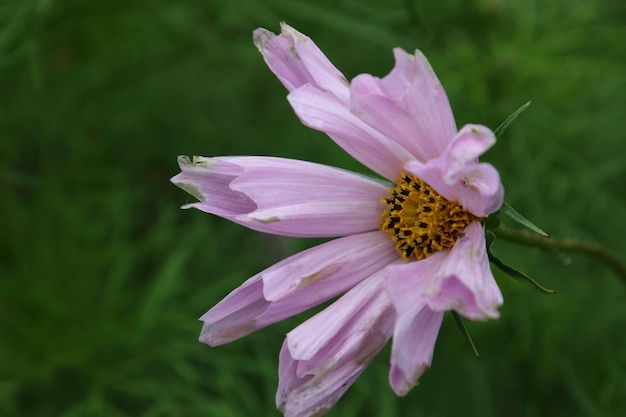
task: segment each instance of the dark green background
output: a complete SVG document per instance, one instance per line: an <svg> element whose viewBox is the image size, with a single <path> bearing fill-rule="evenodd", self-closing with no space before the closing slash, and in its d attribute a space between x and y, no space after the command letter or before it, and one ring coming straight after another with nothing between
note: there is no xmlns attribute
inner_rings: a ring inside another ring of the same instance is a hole
<svg viewBox="0 0 626 417"><path fill-rule="evenodd" d="M419 48L428 56L449 95L459 126L472 121L494 127L529 98L535 101L484 158L500 169L509 203L555 236L595 240L625 254L626 162L626 7L621 0L506 1L502 0L380 1L231 0L139 1L103 0L4 0L0 2L0 416L238 416L279 416L274 405L278 353L284 334L311 313L280 323L232 344L213 349L197 342L200 325L197 318L245 279L278 260L314 242L265 236L200 212L179 210L189 197L167 181L177 172L176 155L261 154L300 158L366 172L323 135L301 125L285 100L286 92L265 65L252 43L251 31L260 25L277 32L282 19L312 37L349 79L362 72L385 76L393 66L391 47ZM626 283L599 261L574 254L546 252L497 241L497 255L559 292L547 297L496 272L505 298L501 320L468 324L482 358L474 360L450 316L445 318L432 367L406 398L396 398L387 382L389 350L383 350L329 416L626 416Z"/></svg>

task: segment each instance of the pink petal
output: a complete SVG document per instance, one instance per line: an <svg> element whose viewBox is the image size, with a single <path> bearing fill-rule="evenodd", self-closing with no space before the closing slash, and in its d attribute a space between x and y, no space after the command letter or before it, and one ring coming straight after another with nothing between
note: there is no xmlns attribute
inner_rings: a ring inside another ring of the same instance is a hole
<svg viewBox="0 0 626 417"><path fill-rule="evenodd" d="M425 56L418 50L413 56L398 48L393 51L397 63L391 73L382 79L366 74L359 75L352 81L351 96L351 109L354 114L383 134L396 141L403 147L411 152L415 158L423 162L441 155L456 133L456 126L451 108L445 92L442 86Z"/></svg>
<svg viewBox="0 0 626 417"><path fill-rule="evenodd" d="M254 31L254 42L270 68L288 90L291 91L309 83L318 88L331 93L345 103L349 101L349 83L310 38L284 23L281 23L281 34L277 36L266 29L260 28Z"/></svg>
<svg viewBox="0 0 626 417"><path fill-rule="evenodd" d="M185 156L178 156L178 162L182 172L170 179L173 183L202 202L200 209L207 212L232 220L238 215L244 214L255 210L257 206L249 197L242 193L231 189L230 183L244 173L243 168L223 158L210 158L194 157L191 161ZM188 205L183 208L191 207Z"/></svg>
<svg viewBox="0 0 626 417"><path fill-rule="evenodd" d="M446 249L435 253L424 260L389 266L386 270L387 289L400 284L401 277L411 277L422 282L412 284L424 289L413 293L413 297L421 298L432 311L454 310L473 320L481 320L499 317L497 309L502 303L502 295L496 283L490 268L482 225L479 221L475 221L466 227L462 237L458 239L452 249Z"/></svg>
<svg viewBox="0 0 626 417"><path fill-rule="evenodd" d="M463 237L459 239L451 250L442 250L423 260L407 263L396 263L385 268L385 287L394 306L397 317L394 329L390 375L390 383L397 395L405 395L417 382L419 378L430 366L444 310L454 310L471 319L478 320L498 317L497 307L502 304L502 296L490 270L481 222L475 221L466 228Z"/></svg>
<svg viewBox="0 0 626 417"><path fill-rule="evenodd" d="M478 125L466 125L461 129L452 142L439 157L423 163L416 161L407 163L404 168L408 172L421 178L447 199L458 202L467 210L480 218L496 211L500 208L503 202L504 190L497 170L488 163L478 163L478 157L493 145L496 139L492 131L486 127Z"/></svg>
<svg viewBox="0 0 626 417"><path fill-rule="evenodd" d="M321 415L332 407L366 367L374 356L382 349L391 336L394 314L387 296L383 289L380 272L362 282L330 306L289 333L281 351L279 369L279 386L277 394L277 405L287 417Z"/></svg>
<svg viewBox="0 0 626 417"><path fill-rule="evenodd" d="M266 313L271 303L263 298L263 285L261 275L256 275L237 288L199 319L204 322L199 340L211 346L221 345L243 337L267 325L257 319Z"/></svg>
<svg viewBox="0 0 626 417"><path fill-rule="evenodd" d="M366 278L379 271L398 257L394 247L386 236L378 231L336 239L301 252L288 258L257 274L227 296L200 318L204 323L200 340L212 346L220 345L242 337L266 326L307 310L345 292Z"/></svg>
<svg viewBox="0 0 626 417"><path fill-rule="evenodd" d="M188 204L184 208L191 207L226 218L232 221L258 231L288 236L307 237L326 237L343 236L378 229L382 204L379 199L386 194L385 186L369 178L332 167L302 161L268 157L217 157L213 158L195 157L191 161L185 156L178 158L182 172L170 180L200 200L196 203Z"/></svg>
<svg viewBox="0 0 626 417"><path fill-rule="evenodd" d="M440 266L442 254L435 254L430 257L418 262L408 263L401 263L385 268L385 287L394 306L397 315L394 330L389 378L390 384L397 395L404 396L417 384L420 377L430 366L432 361L436 340L443 316L443 312L439 311L434 312L427 305L423 295L430 283L432 276L436 274Z"/></svg>
<svg viewBox="0 0 626 417"><path fill-rule="evenodd" d="M268 301L279 301L289 297L296 296L307 299L321 299L326 300L351 288L367 277L378 271L398 258L398 254L393 244L383 232L373 231L336 239L299 253L263 272L264 296Z"/></svg>
<svg viewBox="0 0 626 417"><path fill-rule="evenodd" d="M499 317L498 307L503 304L503 297L491 271L488 257L483 229L479 221L475 221L465 228L463 237L459 239L443 260L441 268L437 276L438 282L436 286L431 286L426 293L426 302L431 309L439 311L448 310L456 310L461 314L473 320L481 320Z"/></svg>
<svg viewBox="0 0 626 417"><path fill-rule="evenodd" d="M443 312L434 312L425 306L413 316L399 318L394 331L389 378L390 384L395 393L400 396L406 395L418 382L420 377L430 368L433 358L435 345L443 316Z"/></svg>
<svg viewBox="0 0 626 417"><path fill-rule="evenodd" d="M396 142L383 135L365 123L349 111L348 107L331 94L309 85L305 85L289 94L288 99L303 124L327 134L341 147L352 156L363 164L384 177L393 180L400 176L401 168L405 163L414 159L413 154Z"/></svg>

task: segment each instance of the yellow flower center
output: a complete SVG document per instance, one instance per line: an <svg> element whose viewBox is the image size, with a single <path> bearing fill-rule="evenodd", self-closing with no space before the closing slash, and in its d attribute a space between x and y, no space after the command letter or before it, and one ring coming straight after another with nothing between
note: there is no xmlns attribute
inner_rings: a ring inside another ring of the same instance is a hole
<svg viewBox="0 0 626 417"><path fill-rule="evenodd" d="M402 173L400 179L396 181L396 187L388 190L390 195L380 200L388 205L382 216L381 230L387 233L396 244L396 249L404 261L414 256L419 260L427 258L433 253L446 248L451 248L466 228L476 217L464 209L459 203L448 200L439 194L430 186L418 178Z"/></svg>

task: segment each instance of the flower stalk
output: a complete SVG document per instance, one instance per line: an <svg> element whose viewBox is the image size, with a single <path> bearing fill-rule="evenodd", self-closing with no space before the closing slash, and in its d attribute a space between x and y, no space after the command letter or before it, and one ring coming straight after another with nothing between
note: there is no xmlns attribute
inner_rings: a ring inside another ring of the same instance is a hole
<svg viewBox="0 0 626 417"><path fill-rule="evenodd" d="M584 254L595 257L610 266L622 279L626 284L626 263L616 254L600 243L571 239L546 238L532 232L525 230L514 229L501 224L496 228L491 230L498 238L523 245L536 247L542 249Z"/></svg>

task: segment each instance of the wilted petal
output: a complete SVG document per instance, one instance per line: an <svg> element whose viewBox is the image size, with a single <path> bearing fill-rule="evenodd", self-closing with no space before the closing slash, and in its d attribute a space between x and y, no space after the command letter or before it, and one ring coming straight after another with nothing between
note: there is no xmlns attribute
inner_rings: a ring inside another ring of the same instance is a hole
<svg viewBox="0 0 626 417"><path fill-rule="evenodd" d="M441 155L456 133L456 126L451 108L445 92L442 86L425 56L419 50L412 55L397 47L394 51L396 63L391 73L382 79L366 74L359 75L352 81L351 96L351 108L353 113L383 134L393 139L413 154L415 158L423 162Z"/></svg>
<svg viewBox="0 0 626 417"><path fill-rule="evenodd" d="M202 202L202 210L232 220L238 215L244 214L255 210L257 206L249 197L242 193L231 189L229 184L245 172L241 166L230 162L225 158L209 158L195 157L191 160L185 156L178 156L178 162L182 172L170 179L173 183Z"/></svg>
<svg viewBox="0 0 626 417"><path fill-rule="evenodd" d="M432 361L435 344L443 316L443 311L433 311L427 306L426 301L422 295L428 288L431 283L431 278L438 273L444 254L435 254L430 257L418 262L408 263L399 263L388 267L385 271L385 287L395 309L397 316L394 329L389 378L393 390L400 396L406 395L417 383L422 374L429 368Z"/></svg>
<svg viewBox="0 0 626 417"><path fill-rule="evenodd" d="M481 320L499 317L497 309L502 303L502 295L490 270L482 224L477 220L466 227L462 235L451 249L444 249L423 260L399 265L392 265L386 269L387 288L400 284L400 278L395 278L390 282L388 275L410 277L410 279L423 281L414 285L422 285L423 291L419 291L420 296L429 308L434 311L454 310L467 317L474 320Z"/></svg>
<svg viewBox="0 0 626 417"><path fill-rule="evenodd" d="M330 306L289 333L281 351L279 369L279 386L277 394L277 405L287 417L322 415L331 408L366 367L374 356L382 349L391 336L394 314L389 299L382 288L382 278L380 272L362 282L351 290Z"/></svg>
<svg viewBox="0 0 626 417"><path fill-rule="evenodd" d="M345 77L336 68L310 38L284 23L281 23L281 34L277 35L263 28L256 29L253 36L255 44L263 56L267 64L287 89L291 91L309 83L316 87L329 92L345 103L349 101L349 84Z"/></svg>
<svg viewBox="0 0 626 417"><path fill-rule="evenodd" d="M443 312L431 311L428 307L424 307L412 316L406 316L398 319L394 332L389 379L391 387L397 395L404 396L418 383L419 379L429 368L432 362L435 345L443 316Z"/></svg>
<svg viewBox="0 0 626 417"><path fill-rule="evenodd" d="M212 346L221 345L244 336L266 326L307 310L349 290L364 279L381 270L398 257L393 246L384 234L376 231L337 239L306 250L290 257L257 274L231 293L200 318L204 323L200 340Z"/></svg>
<svg viewBox="0 0 626 417"><path fill-rule="evenodd" d="M289 258L262 273L264 284L264 295L267 300L276 301L295 296L307 299L327 299L344 292L357 284L363 279L379 271L399 257L393 244L386 235L377 231L360 234L339 238L304 251Z"/></svg>
<svg viewBox="0 0 626 417"><path fill-rule="evenodd" d="M437 337L444 311L453 310L473 320L480 320L499 317L497 309L502 303L502 296L490 270L486 252L484 236L481 223L476 221L468 226L453 248L440 251L423 260L407 263L398 263L388 266L385 270L385 287L395 308L397 317L394 330L390 374L390 383L397 395L405 395L417 382L419 378L430 366Z"/></svg>
<svg viewBox="0 0 626 417"><path fill-rule="evenodd" d="M289 94L288 99L303 124L325 133L347 152L363 164L384 177L393 180L399 176L401 167L407 162L414 159L413 154L398 143L377 131L350 112L348 108L331 94L309 85L305 85Z"/></svg>
<svg viewBox="0 0 626 417"><path fill-rule="evenodd" d="M340 169L302 161L268 157L220 157L210 158L196 157L192 160L184 156L178 158L182 172L170 180L200 200L196 203L188 204L184 208L193 207L228 219L232 221L258 231L288 236L309 237L326 237L343 236L377 229L380 221L381 206L377 203L386 192L385 186L369 178Z"/></svg>
<svg viewBox="0 0 626 417"><path fill-rule="evenodd" d="M500 290L491 272L482 225L479 221L474 221L464 230L464 236L458 239L443 261L440 271L436 274L437 280L425 293L427 303L431 309L439 311L448 310L454 310L473 320L481 320L499 317L498 307L502 304L503 298Z"/></svg>
<svg viewBox="0 0 626 417"><path fill-rule="evenodd" d="M199 340L211 346L217 346L227 343L245 336L263 327L257 318L263 316L267 311L271 303L264 299L262 278L260 275L256 275L237 288L199 319L204 322Z"/></svg>
<svg viewBox="0 0 626 417"><path fill-rule="evenodd" d="M493 145L496 139L492 131L486 127L478 125L465 125L441 156L423 163L416 161L410 162L405 165L406 171L422 179L448 200L457 201L467 210L477 216L482 217L497 211L502 206L504 195L504 190L497 170L488 163L478 163L478 157Z"/></svg>

